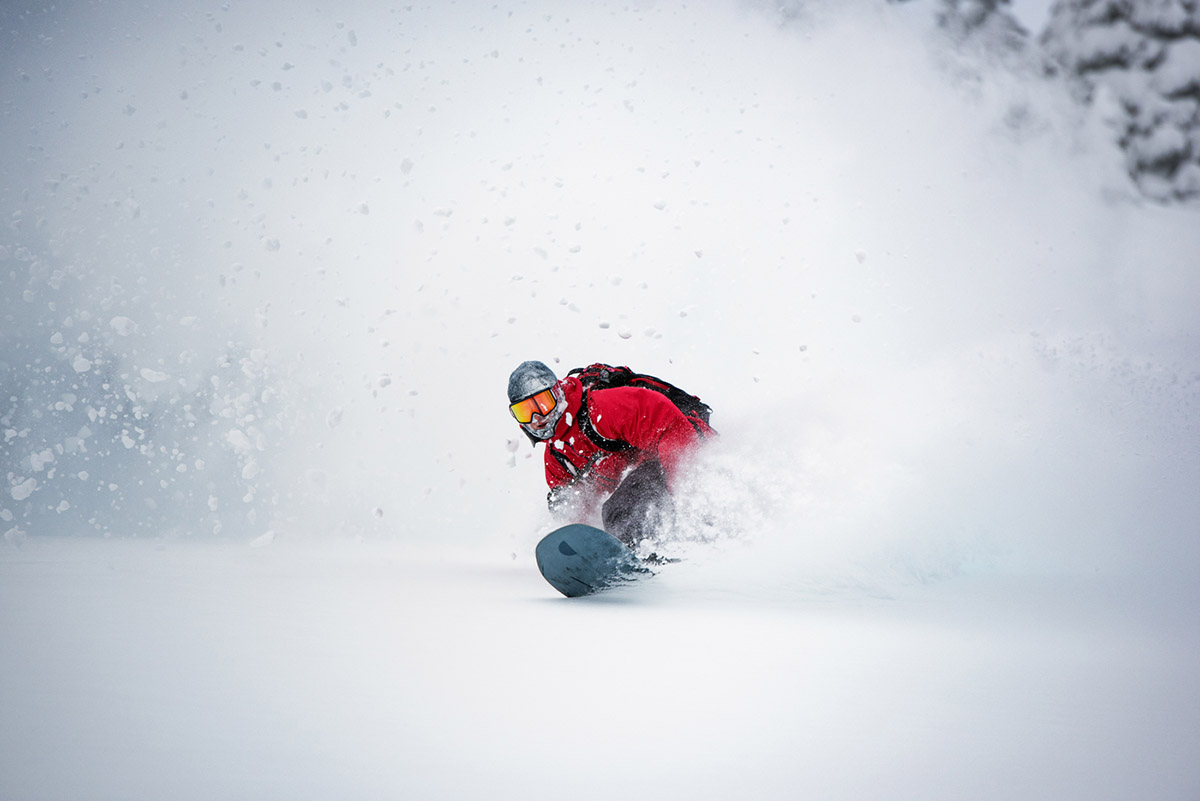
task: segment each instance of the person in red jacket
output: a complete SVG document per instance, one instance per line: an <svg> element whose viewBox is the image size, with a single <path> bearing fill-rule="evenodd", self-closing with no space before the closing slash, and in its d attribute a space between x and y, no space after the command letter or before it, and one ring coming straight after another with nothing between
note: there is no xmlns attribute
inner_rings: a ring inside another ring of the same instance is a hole
<svg viewBox="0 0 1200 801"><path fill-rule="evenodd" d="M630 386L585 390L579 379L571 375L561 380L543 362L527 361L518 366L510 376L508 391L511 413L534 444L545 443L545 477L550 490L548 499L552 512L584 518L593 515L598 504L605 530L632 547L669 524L675 514L672 494L688 457L704 437L715 432L704 422L686 415L664 395L651 389Z"/></svg>

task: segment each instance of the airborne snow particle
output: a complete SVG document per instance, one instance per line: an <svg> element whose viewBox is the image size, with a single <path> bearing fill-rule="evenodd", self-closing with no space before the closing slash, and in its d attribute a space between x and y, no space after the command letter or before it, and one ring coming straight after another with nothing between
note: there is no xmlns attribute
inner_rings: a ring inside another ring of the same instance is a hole
<svg viewBox="0 0 1200 801"><path fill-rule="evenodd" d="M30 458L32 467L35 472L42 472L47 464L53 463L55 459L53 451L49 449L44 449L43 451L31 454Z"/></svg>
<svg viewBox="0 0 1200 801"><path fill-rule="evenodd" d="M25 500L37 489L37 481L33 478L29 478L11 488L11 495L14 500L19 501Z"/></svg>
<svg viewBox="0 0 1200 801"><path fill-rule="evenodd" d="M121 316L115 316L110 321L110 326L119 336L128 336L134 333L138 330L138 326L134 321L127 317Z"/></svg>
<svg viewBox="0 0 1200 801"><path fill-rule="evenodd" d="M226 433L225 440L238 454L246 454L252 451L254 447L248 436L242 430L234 429Z"/></svg>
<svg viewBox="0 0 1200 801"><path fill-rule="evenodd" d="M91 370L93 363L89 360L81 355L77 355L72 364L73 369L78 373L85 373Z"/></svg>
<svg viewBox="0 0 1200 801"><path fill-rule="evenodd" d="M143 379L151 383L159 383L168 380L170 376L165 373L148 368L142 368L139 373Z"/></svg>

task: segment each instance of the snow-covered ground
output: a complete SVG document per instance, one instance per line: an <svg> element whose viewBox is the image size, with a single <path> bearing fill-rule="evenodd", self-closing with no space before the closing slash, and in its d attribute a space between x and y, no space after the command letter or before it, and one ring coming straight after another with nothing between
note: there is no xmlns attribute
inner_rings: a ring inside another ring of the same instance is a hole
<svg viewBox="0 0 1200 801"><path fill-rule="evenodd" d="M1137 201L1106 131L1051 85L939 43L927 4L842 3L570 4L340 4L334 12L285 4L58 7L6 4L2 12L0 288L0 474L0 799L463 798L1197 799L1200 791L1200 344L1200 229L1196 211ZM685 492L694 524L665 548L687 558L647 583L594 599L562 600L536 573L531 549L548 525L538 460L503 408L508 370L528 357L567 367L601 359L660 374L710 401L721 440L700 457Z"/></svg>
<svg viewBox="0 0 1200 801"><path fill-rule="evenodd" d="M6 799L494 798L499 799L607 798L1058 799L1192 799L1197 788L1196 592L1173 583L1146 588L1105 577L979 577L884 597L862 592L761 591L752 581L715 589L700 568L660 575L649 584L605 597L565 601L521 561L387 544L327 544L250 549L240 545L51 540L2 555L3 794Z"/></svg>

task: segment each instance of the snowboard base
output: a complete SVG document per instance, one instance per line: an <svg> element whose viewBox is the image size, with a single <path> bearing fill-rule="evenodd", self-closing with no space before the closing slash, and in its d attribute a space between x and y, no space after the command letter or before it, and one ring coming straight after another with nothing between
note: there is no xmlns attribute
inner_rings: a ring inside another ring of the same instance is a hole
<svg viewBox="0 0 1200 801"><path fill-rule="evenodd" d="M535 555L538 567L545 579L566 597L584 596L652 574L629 547L601 529L583 524L572 524L557 529L544 537L537 545Z"/></svg>

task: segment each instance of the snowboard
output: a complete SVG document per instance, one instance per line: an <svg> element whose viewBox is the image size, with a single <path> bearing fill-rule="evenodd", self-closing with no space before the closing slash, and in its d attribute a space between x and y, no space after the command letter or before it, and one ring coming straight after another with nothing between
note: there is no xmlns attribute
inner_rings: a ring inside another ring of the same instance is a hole
<svg viewBox="0 0 1200 801"><path fill-rule="evenodd" d="M587 595L652 574L629 547L601 529L583 524L571 524L558 529L545 536L537 545L535 555L538 567L545 579L556 589L568 598Z"/></svg>

